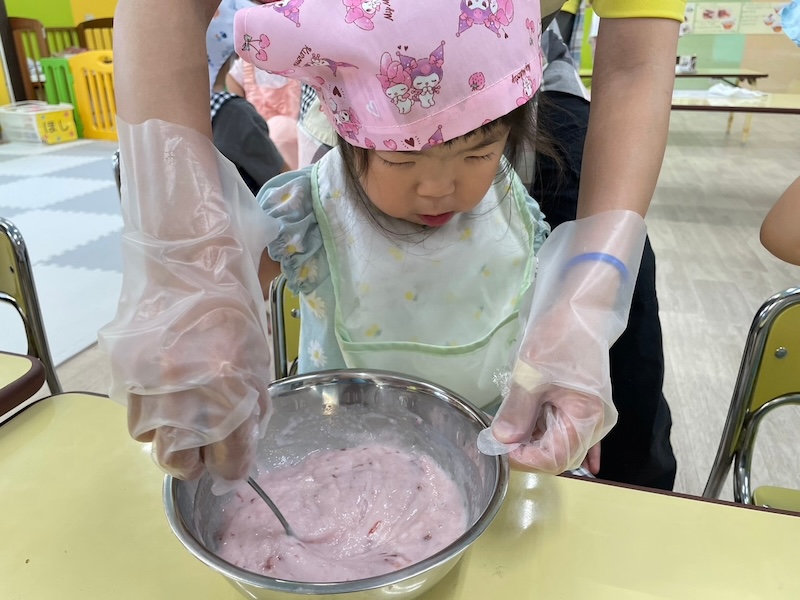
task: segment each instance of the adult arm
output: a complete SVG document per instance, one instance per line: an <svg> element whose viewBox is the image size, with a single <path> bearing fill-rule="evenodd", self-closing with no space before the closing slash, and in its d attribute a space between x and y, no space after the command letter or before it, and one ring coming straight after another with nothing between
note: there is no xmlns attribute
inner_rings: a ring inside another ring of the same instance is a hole
<svg viewBox="0 0 800 600"><path fill-rule="evenodd" d="M616 411L611 400L608 360L608 349L625 328L646 230L642 219L652 198L666 146L679 22L668 18L625 16L601 20L595 57L591 110L582 168L577 221L557 228L541 249L536 291L511 380L511 388L492 425L494 435L501 443L523 443L510 457L522 466L556 473L580 465L589 451L616 422Z"/></svg>
<svg viewBox="0 0 800 600"><path fill-rule="evenodd" d="M232 165L222 159L211 142L208 69L205 49L206 30L220 0L120 0L115 19L115 67L122 176L123 244L125 276L116 318L99 333L100 346L110 356L112 383L109 396L128 405L128 430L136 440L152 443L154 458L167 472L182 478L195 478L208 469L220 490L245 477L253 461L256 441L265 428L269 413L268 377L270 353L266 335L265 308L257 275L260 256L278 228L262 211Z"/></svg>
<svg viewBox="0 0 800 600"><path fill-rule="evenodd" d="M603 18L600 25L592 79L592 103L583 161L578 212L579 218L614 209L631 210L644 216L649 206L658 177L666 145L674 79L674 67L677 45L679 21L662 18Z"/></svg>
<svg viewBox="0 0 800 600"><path fill-rule="evenodd" d="M115 83L118 115L130 124L141 123L149 119L158 119L191 128L211 138L211 128L208 98L209 86L205 39L206 31L220 0L119 0L115 16L114 50L115 56Z"/></svg>

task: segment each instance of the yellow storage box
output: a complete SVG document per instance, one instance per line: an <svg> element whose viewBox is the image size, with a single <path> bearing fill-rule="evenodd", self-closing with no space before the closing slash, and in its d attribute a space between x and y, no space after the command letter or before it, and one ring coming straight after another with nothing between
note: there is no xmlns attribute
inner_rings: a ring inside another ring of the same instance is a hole
<svg viewBox="0 0 800 600"><path fill-rule="evenodd" d="M77 134L72 105L64 103L53 105L38 101L27 101L0 107L0 124L3 140L53 144L77 140Z"/></svg>

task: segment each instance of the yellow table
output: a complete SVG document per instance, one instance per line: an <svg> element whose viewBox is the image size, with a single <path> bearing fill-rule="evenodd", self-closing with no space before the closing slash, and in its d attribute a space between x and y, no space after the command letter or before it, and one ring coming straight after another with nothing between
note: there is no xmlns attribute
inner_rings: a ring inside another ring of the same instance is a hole
<svg viewBox="0 0 800 600"><path fill-rule="evenodd" d="M0 352L0 416L34 396L45 383L45 374L43 365L36 357Z"/></svg>
<svg viewBox="0 0 800 600"><path fill-rule="evenodd" d="M426 596L426 600L467 600L578 599L582 600L679 599L800 598L800 574L796 566L796 550L800 534L800 518L747 508L640 491L583 480L515 473L507 501L493 524L451 574ZM162 475L150 460L148 449L128 439L124 409L105 398L81 394L66 394L42 400L0 427L0 596L3 600L144 599L240 600L237 592L188 553L170 533L161 505Z"/></svg>

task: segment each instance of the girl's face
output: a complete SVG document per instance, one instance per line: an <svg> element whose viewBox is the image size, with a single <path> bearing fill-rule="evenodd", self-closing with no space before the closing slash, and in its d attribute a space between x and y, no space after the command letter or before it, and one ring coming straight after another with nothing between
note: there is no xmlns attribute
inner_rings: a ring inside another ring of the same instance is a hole
<svg viewBox="0 0 800 600"><path fill-rule="evenodd" d="M455 214L471 211L480 203L493 183L508 136L508 130L498 127L488 132L465 138L457 139L454 143L441 145L419 152L400 152L374 151L370 153L368 170L360 182L368 197L377 208L389 216L422 225L441 226L448 222Z"/></svg>

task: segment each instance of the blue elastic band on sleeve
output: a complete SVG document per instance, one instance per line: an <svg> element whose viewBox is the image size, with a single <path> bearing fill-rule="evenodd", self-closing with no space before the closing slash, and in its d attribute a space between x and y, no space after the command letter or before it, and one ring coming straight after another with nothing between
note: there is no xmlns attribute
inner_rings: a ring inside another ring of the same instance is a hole
<svg viewBox="0 0 800 600"><path fill-rule="evenodd" d="M595 261L604 262L614 267L618 270L623 281L627 279L628 275L628 269L622 261L616 257L610 254L598 252L588 252L574 257L568 261L564 268L564 274L573 267L582 263Z"/></svg>

